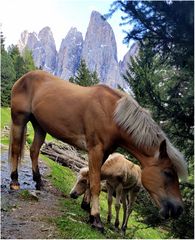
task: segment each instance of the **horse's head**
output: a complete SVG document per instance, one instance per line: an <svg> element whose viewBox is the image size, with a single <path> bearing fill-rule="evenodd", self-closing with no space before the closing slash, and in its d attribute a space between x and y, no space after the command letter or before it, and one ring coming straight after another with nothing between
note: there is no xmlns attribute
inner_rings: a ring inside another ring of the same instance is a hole
<svg viewBox="0 0 195 240"><path fill-rule="evenodd" d="M81 169L78 175L77 180L75 184L70 193L71 198L74 198L75 199L81 195L85 193L85 192L89 186L89 168L87 167Z"/></svg>
<svg viewBox="0 0 195 240"><path fill-rule="evenodd" d="M184 162L181 161L181 165L177 164L174 164L174 161L170 159L169 154L168 154L170 150L167 145L165 139L161 144L159 150L158 160L154 162L154 164L144 167L142 173L142 184L148 191L158 207L160 208L160 214L163 218L167 218L171 217L176 218L183 212L183 205L180 191L179 186L178 175L182 175L182 170L184 175L187 169ZM171 150L176 151L172 154L176 157L178 153L176 149L172 148Z"/></svg>

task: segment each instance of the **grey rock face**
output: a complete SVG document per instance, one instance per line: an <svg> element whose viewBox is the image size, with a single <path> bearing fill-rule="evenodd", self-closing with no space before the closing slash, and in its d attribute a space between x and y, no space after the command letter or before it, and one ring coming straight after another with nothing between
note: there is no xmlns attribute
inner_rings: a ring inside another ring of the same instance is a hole
<svg viewBox="0 0 195 240"><path fill-rule="evenodd" d="M55 39L54 41L53 35L49 27L45 27L40 31L38 35L34 32L33 33L29 33L25 31L21 34L21 38L19 41L18 46L21 53L22 53L25 47L28 47L32 52L33 57L36 67L41 68L49 72L53 73L55 69L56 65L56 61L57 53L55 43Z"/></svg>
<svg viewBox="0 0 195 240"><path fill-rule="evenodd" d="M75 75L75 74L78 69L81 58L81 54L83 45L83 40L82 33L76 30L78 29L74 28L71 28L66 37L62 40L58 55L57 61L57 65L55 74L63 79L64 79L68 80L70 77Z"/></svg>
<svg viewBox="0 0 195 240"><path fill-rule="evenodd" d="M137 42L133 43L131 47L127 53L125 55L122 61L119 62L119 65L121 74L125 74L127 69L128 69L128 63L130 63L130 57L134 57L138 54L139 48L139 46Z"/></svg>
<svg viewBox="0 0 195 240"><path fill-rule="evenodd" d="M81 59L84 59L88 67L91 72L96 71L101 82L115 88L119 85L123 88L125 88L126 84L122 76L125 73L130 57L136 55L138 51L138 44L134 43L130 49L124 57L123 61L118 62L117 55L117 47L114 33L109 23L102 17L100 13L93 11L91 15L86 35L84 41L81 33L75 28L71 28L66 37L62 40L59 52L57 53L54 39L50 28L48 27L43 28L38 34L25 31L22 33L18 45L21 54L26 46L32 51L33 58L36 66L41 68L58 76L63 79L68 80L70 77L75 75L78 69Z"/></svg>
<svg viewBox="0 0 195 240"><path fill-rule="evenodd" d="M100 13L93 11L91 15L90 21L88 27L85 39L83 46L82 57L85 61L90 71L95 71L97 72L101 82L110 86L115 87L121 83L121 78L117 58L117 50L115 37L112 29L108 22L104 20Z"/></svg>

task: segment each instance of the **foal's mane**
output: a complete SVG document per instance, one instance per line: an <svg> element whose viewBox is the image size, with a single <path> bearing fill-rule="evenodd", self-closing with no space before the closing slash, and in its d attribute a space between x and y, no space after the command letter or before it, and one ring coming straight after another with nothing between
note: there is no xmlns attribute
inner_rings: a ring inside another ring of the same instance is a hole
<svg viewBox="0 0 195 240"><path fill-rule="evenodd" d="M169 140L161 129L158 125L152 118L148 110L141 107L135 99L131 96L127 94L121 95L121 99L117 101L117 106L114 113L114 118L115 122L123 128L131 137L137 147L146 151L155 148L159 149L160 144L164 140L166 140L167 153L174 166L175 167L179 177L185 178L187 175L187 171L186 162L182 154L171 144Z"/></svg>

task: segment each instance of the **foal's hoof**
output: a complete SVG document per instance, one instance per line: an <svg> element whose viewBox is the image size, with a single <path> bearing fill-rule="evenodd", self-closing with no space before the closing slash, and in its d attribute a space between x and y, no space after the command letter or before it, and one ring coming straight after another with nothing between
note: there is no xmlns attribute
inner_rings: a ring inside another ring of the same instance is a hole
<svg viewBox="0 0 195 240"><path fill-rule="evenodd" d="M10 189L13 190L19 190L20 188L20 184L17 182L13 182L13 180L10 184Z"/></svg>
<svg viewBox="0 0 195 240"><path fill-rule="evenodd" d="M81 206L82 209L88 212L90 212L90 203L88 203L84 201L82 201Z"/></svg>
<svg viewBox="0 0 195 240"><path fill-rule="evenodd" d="M90 221L92 228L96 229L102 233L104 232L104 228L101 222L101 220L99 214L95 216L90 215Z"/></svg>
<svg viewBox="0 0 195 240"><path fill-rule="evenodd" d="M111 222L111 216L108 215L107 219L107 223L110 224Z"/></svg>

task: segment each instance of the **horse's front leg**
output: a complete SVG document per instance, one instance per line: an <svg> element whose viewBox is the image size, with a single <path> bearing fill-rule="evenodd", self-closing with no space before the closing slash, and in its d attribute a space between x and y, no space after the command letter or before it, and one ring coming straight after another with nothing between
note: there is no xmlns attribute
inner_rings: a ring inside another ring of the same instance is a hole
<svg viewBox="0 0 195 240"><path fill-rule="evenodd" d="M101 172L101 168L103 156L103 149L101 144L97 144L96 146L92 147L89 151L89 178L90 182L91 202L91 208L90 221L92 226L102 232L103 232L104 229L102 223L101 224L100 214L99 199L100 189L101 191L100 184L101 177L100 176Z"/></svg>

